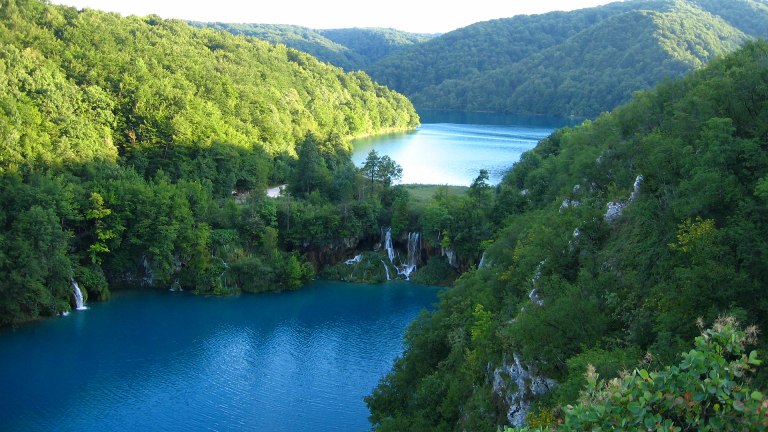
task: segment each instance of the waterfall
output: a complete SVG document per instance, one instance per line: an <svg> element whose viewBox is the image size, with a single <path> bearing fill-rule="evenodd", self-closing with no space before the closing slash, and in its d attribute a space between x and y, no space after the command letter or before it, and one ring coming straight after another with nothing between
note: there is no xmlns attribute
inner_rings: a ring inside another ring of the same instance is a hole
<svg viewBox="0 0 768 432"><path fill-rule="evenodd" d="M354 258L346 260L345 263L346 265L350 265L361 262L362 258L362 255L356 255Z"/></svg>
<svg viewBox="0 0 768 432"><path fill-rule="evenodd" d="M75 278L70 278L70 281L73 288L73 292L75 300L76 310L84 310L88 308L84 304L83 295L78 284L74 279Z"/></svg>
<svg viewBox="0 0 768 432"><path fill-rule="evenodd" d="M387 280L388 281L392 280L391 279L390 274L388 267L384 261L385 260L381 260L382 263L385 269Z"/></svg>
<svg viewBox="0 0 768 432"><path fill-rule="evenodd" d="M401 257L397 255L393 245L391 228L381 229L384 234L384 247L387 251L390 262L395 268L397 275L403 275L408 281L412 272L416 270L421 261L421 234L418 232L412 232L408 234L407 252L407 256L404 263ZM388 266L383 261L387 274L387 280L391 280ZM396 256L398 263L395 262Z"/></svg>
<svg viewBox="0 0 768 432"><path fill-rule="evenodd" d="M142 258L142 263L144 270L145 275L142 281L143 285L147 285L151 286L154 285L154 274L148 259L145 254Z"/></svg>
<svg viewBox="0 0 768 432"><path fill-rule="evenodd" d="M421 244L420 239L420 233L416 232L410 232L408 238L408 247L407 245L408 252L407 261L407 265L412 265L414 267L420 263Z"/></svg>
<svg viewBox="0 0 768 432"><path fill-rule="evenodd" d="M637 176L635 181L633 185L633 192L632 190L629 200L631 202L637 201L636 200L639 195L640 187L642 184L644 180L644 176L641 174Z"/></svg>
<svg viewBox="0 0 768 432"><path fill-rule="evenodd" d="M449 264L450 265L455 268L457 268L457 264L456 255L454 250L450 249L441 248L441 252L442 256L446 256Z"/></svg>
<svg viewBox="0 0 768 432"><path fill-rule="evenodd" d="M421 246L420 239L421 237L419 232L412 232L408 234L407 255L406 263L401 264L401 269L397 271L399 275L405 276L406 280L410 280L410 274L417 269L417 267L420 262Z"/></svg>
<svg viewBox="0 0 768 432"><path fill-rule="evenodd" d="M405 276L406 280L410 280L410 275L415 269L416 271L416 266L414 265L409 265L405 265L404 264L400 270L398 270L398 274L401 275Z"/></svg>
<svg viewBox="0 0 768 432"><path fill-rule="evenodd" d="M479 269L484 268L485 264L486 254L485 250L482 255L477 268Z"/></svg>
<svg viewBox="0 0 768 432"><path fill-rule="evenodd" d="M385 234L385 247L387 251L390 262L394 263L395 251L393 247L391 235L391 228L387 228Z"/></svg>

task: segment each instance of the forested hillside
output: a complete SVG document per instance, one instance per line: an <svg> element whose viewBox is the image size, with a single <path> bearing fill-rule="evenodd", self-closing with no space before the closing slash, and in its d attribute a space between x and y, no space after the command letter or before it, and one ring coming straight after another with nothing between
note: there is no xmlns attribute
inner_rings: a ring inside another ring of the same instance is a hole
<svg viewBox="0 0 768 432"><path fill-rule="evenodd" d="M747 388L766 388L766 372L748 378L760 361L750 351L756 342L763 358L766 346L763 335L756 341L754 328L744 333L726 315L764 332L767 327L768 243L768 42L750 42L738 51L684 77L636 95L630 103L579 126L558 131L523 156L499 186L484 197L490 211L461 228L470 233L492 228L485 241L473 241L486 251L479 268L469 270L442 296L438 310L423 314L408 330L405 353L367 400L377 431L457 430L492 431L505 424L550 427L565 430L701 430L705 424L713 430L765 430L765 394ZM421 218L432 221L438 233L452 220L450 211L437 205ZM624 377L604 388L596 380ZM714 322L690 351L694 337ZM462 240L447 233L454 246Z"/></svg>
<svg viewBox="0 0 768 432"><path fill-rule="evenodd" d="M122 283L217 293L297 288L312 277L315 269L298 254L298 247L309 248L338 237L359 238L369 231L378 234L378 220L387 187L367 183L366 201L356 199L356 184L363 179L350 160L346 138L418 125L418 117L408 99L375 83L362 72L348 73L287 47L210 29L195 29L183 22L155 17L130 17L50 5L38 0L3 0L0 7L0 259L0 326L68 310L73 303L73 277L91 298L108 298L109 284ZM288 182L293 197L277 200L265 198L266 185ZM337 206L344 207L345 219L340 221Z"/></svg>
<svg viewBox="0 0 768 432"><path fill-rule="evenodd" d="M377 81L408 95L417 107L442 109L507 112L519 114L548 114L564 116L592 117L628 101L634 91L647 89L666 78L679 77L716 56L731 52L749 38L768 37L768 8L765 3L752 0L736 1L635 0L564 13L559 12L530 16L522 16L479 23L448 33L385 58L365 70Z"/></svg>
<svg viewBox="0 0 768 432"><path fill-rule="evenodd" d="M224 30L234 34L250 36L274 43L279 43L310 54L320 60L351 71L364 69L382 58L408 47L431 39L431 35L410 33L393 29L379 28L315 29L292 25L268 24L240 24L195 22L191 24L197 27L207 27Z"/></svg>

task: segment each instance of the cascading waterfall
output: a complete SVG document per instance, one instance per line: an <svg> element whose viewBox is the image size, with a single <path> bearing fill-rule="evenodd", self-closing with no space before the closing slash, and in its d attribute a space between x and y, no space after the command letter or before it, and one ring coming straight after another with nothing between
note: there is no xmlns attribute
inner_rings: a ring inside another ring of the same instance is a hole
<svg viewBox="0 0 768 432"><path fill-rule="evenodd" d="M388 266L386 264L383 259L381 261L384 267L386 274L387 281L390 281L391 279L391 278Z"/></svg>
<svg viewBox="0 0 768 432"><path fill-rule="evenodd" d="M407 259L409 265L417 266L420 262L421 244L421 237L420 233L416 232L410 232L408 238L408 255Z"/></svg>
<svg viewBox="0 0 768 432"><path fill-rule="evenodd" d="M360 263L362 260L362 255L358 254L360 255L356 255L354 258L346 260L345 263L347 265L351 265L356 263Z"/></svg>
<svg viewBox="0 0 768 432"><path fill-rule="evenodd" d="M398 272L398 274L405 276L408 281L411 273L417 268L420 261L421 245L421 237L419 232L411 232L408 236L407 253L408 251L406 263L401 264L401 268Z"/></svg>
<svg viewBox="0 0 768 432"><path fill-rule="evenodd" d="M73 288L73 292L75 300L76 310L84 310L88 308L84 304L83 294L78 284L74 279L75 278L70 278L70 281Z"/></svg>
<svg viewBox="0 0 768 432"><path fill-rule="evenodd" d="M387 251L390 262L394 264L395 251L392 243L391 232L391 228L387 227L385 234L385 247Z"/></svg>
<svg viewBox="0 0 768 432"><path fill-rule="evenodd" d="M393 245L391 227L382 228L384 240L384 247L390 262L395 268L397 275L403 275L408 281L413 271L415 271L420 263L421 249L421 234L418 232L412 232L408 234L407 255L405 263L397 253ZM388 266L382 259L387 275L387 280L391 280L391 277Z"/></svg>
<svg viewBox="0 0 768 432"><path fill-rule="evenodd" d="M452 249L441 248L441 252L442 256L446 256L449 264L450 265L455 268L458 268L457 263L455 251Z"/></svg>

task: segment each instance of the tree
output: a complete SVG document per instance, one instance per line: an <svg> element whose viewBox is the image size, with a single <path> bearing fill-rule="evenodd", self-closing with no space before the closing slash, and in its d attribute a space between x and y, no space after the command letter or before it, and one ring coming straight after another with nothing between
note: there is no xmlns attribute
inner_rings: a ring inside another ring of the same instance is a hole
<svg viewBox="0 0 768 432"><path fill-rule="evenodd" d="M376 150L371 150L368 155L361 169L362 174L370 181L371 185L380 182L385 188L389 188L393 182L402 178L403 171L401 166L398 164L387 155L379 156Z"/></svg>
<svg viewBox="0 0 768 432"><path fill-rule="evenodd" d="M385 188L389 188L393 182L402 178L403 171L401 166L398 164L388 156L384 155L380 160L377 172L377 177L383 184Z"/></svg>
<svg viewBox="0 0 768 432"><path fill-rule="evenodd" d="M379 167L381 163L381 159L376 151L377 150L371 150L367 156L365 161L361 169L361 171L366 178L370 181L372 186L378 178Z"/></svg>
<svg viewBox="0 0 768 432"><path fill-rule="evenodd" d="M88 251L93 264L101 264L101 258L99 254L110 252L106 242L116 237L116 234L105 226L104 218L111 214L111 209L104 207L104 201L101 195L97 192L92 192L90 198L91 208L86 211L86 219L93 221L96 239L94 243L89 246Z"/></svg>
<svg viewBox="0 0 768 432"><path fill-rule="evenodd" d="M293 180L290 185L293 192L305 196L314 191L320 191L324 192L328 189L331 182L330 174L324 158L321 152L319 140L317 136L309 136L302 144L298 152L298 157L297 166L293 173Z"/></svg>

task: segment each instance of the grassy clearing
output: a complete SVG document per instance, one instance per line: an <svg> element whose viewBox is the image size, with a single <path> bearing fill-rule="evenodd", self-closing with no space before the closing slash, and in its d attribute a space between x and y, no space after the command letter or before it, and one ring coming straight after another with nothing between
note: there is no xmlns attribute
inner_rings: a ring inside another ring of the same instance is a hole
<svg viewBox="0 0 768 432"><path fill-rule="evenodd" d="M413 184L402 185L409 193L411 206L416 207L423 207L432 200L436 193L444 193L450 196L461 196L467 193L469 188L465 186L432 185Z"/></svg>

